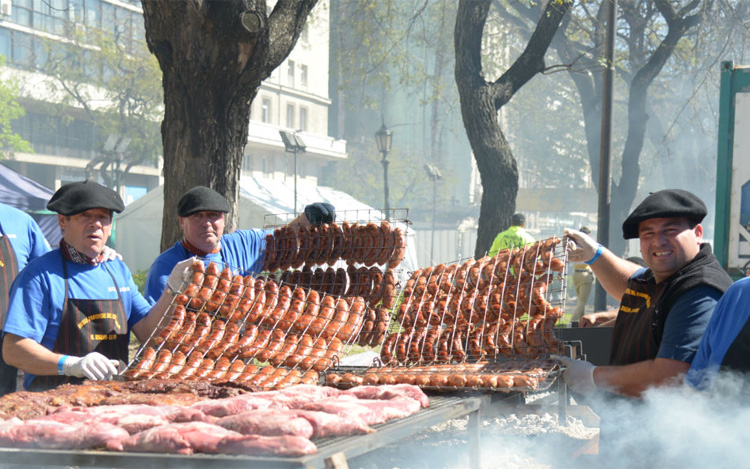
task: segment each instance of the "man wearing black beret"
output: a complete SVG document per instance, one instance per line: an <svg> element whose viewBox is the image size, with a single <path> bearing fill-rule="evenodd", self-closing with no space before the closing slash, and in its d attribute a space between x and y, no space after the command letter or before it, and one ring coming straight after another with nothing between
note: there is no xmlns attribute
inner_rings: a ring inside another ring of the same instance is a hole
<svg viewBox="0 0 750 469"><path fill-rule="evenodd" d="M263 264L267 232L260 230L240 230L225 234L225 215L230 209L228 201L221 195L209 187L197 186L185 192L178 203L177 212L184 237L172 247L159 255L150 267L146 284L145 296L148 301L153 302L157 300L166 283L169 273L177 263L193 256L202 257L206 263L212 262L238 269L238 274L248 275L260 272ZM315 203L305 207L304 213L295 218L289 225L305 225L325 223L332 223L335 219L335 210L332 205L325 203Z"/></svg>
<svg viewBox="0 0 750 469"><path fill-rule="evenodd" d="M699 343L717 302L732 281L714 257L710 245L703 243L703 229L700 223L707 214L706 205L691 192L671 189L652 193L631 213L622 226L624 239L639 238L642 257L648 269L618 257L588 236L578 231L565 230L574 242L568 260L589 264L606 291L621 302L617 313L596 313L582 317L596 323L595 315L610 315L615 318L609 365L596 367L587 361L562 358L567 368L563 377L572 390L585 394L592 394L599 389L626 396L639 397L647 388L667 384L687 372L698 348Z"/></svg>
<svg viewBox="0 0 750 469"><path fill-rule="evenodd" d="M82 181L64 185L57 190L47 205L48 209L58 213L58 220L63 236L59 247L29 262L13 283L11 289L2 354L7 363L25 371L24 387L28 390L44 390L66 383L79 383L85 378L96 380L111 379L118 371L119 361L128 361L128 346L131 330L141 342L146 341L170 305L174 291L182 286L190 261L175 266L169 280L170 289L164 289L158 301L152 308L139 292L126 265L120 259L109 259L104 255L106 242L111 233L113 212L121 212L125 206L117 193L92 181Z"/></svg>

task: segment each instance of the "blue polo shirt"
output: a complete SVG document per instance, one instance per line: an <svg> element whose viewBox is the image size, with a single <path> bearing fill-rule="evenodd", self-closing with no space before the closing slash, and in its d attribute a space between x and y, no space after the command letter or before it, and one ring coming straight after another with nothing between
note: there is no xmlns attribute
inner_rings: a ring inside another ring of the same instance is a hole
<svg viewBox="0 0 750 469"><path fill-rule="evenodd" d="M23 269L29 261L34 259L42 255L51 249L42 231L32 217L26 213L13 207L0 203L0 231L2 235L7 237L16 255L19 270Z"/></svg>
<svg viewBox="0 0 750 469"><path fill-rule="evenodd" d="M234 273L245 276L261 272L263 263L266 244L265 239L267 232L263 230L255 229L251 230L239 230L232 233L223 235L221 239L221 248L219 252L214 254L208 254L204 259L206 265L210 262L215 262L222 266L228 266L235 269ZM159 299L166 285L169 276L172 270L177 263L193 256L194 255L187 251L180 241L157 257L149 270L145 290L145 297L152 305Z"/></svg>
<svg viewBox="0 0 750 469"><path fill-rule="evenodd" d="M31 339L51 350L54 346L58 333L61 320L65 295L65 284L62 264L63 260L60 249L56 249L30 262L18 276L12 285L8 315L4 332ZM147 315L151 307L138 290L126 265L118 259L94 266L66 261L69 286L69 297L74 299L113 300L119 298L113 277L117 283L128 319L128 331L137 323ZM34 376L27 373L24 383L25 388L29 386Z"/></svg>

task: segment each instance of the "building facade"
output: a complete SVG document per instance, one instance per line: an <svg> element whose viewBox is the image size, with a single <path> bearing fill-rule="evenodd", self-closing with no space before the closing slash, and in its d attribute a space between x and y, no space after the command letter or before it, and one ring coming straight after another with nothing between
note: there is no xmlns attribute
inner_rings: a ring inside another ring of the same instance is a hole
<svg viewBox="0 0 750 469"><path fill-rule="evenodd" d="M5 65L0 72L3 78L11 78L19 85L19 100L26 110L26 116L13 123L14 130L31 143L34 153L16 153L3 160L4 164L53 189L69 181L93 178L105 183L99 173L91 171L90 162L103 153L124 150L129 140L128 135L106 135L88 118L83 105L62 105L64 100L46 84L55 79L42 72L50 54L43 44L70 44L74 36L90 28L114 35L125 51L130 47L145 47L145 34L140 0L0 0L0 55L5 56ZM243 163L243 176L273 179L297 178L301 185L315 185L323 167L331 161L346 158L346 142L328 137L328 31L329 27L327 1L322 1L313 12L297 45L285 62L263 83L252 105L249 135ZM107 167L121 180L120 191L127 204L163 183L161 156L132 166L126 174L121 167ZM304 152L288 153L279 134L280 130L295 132L306 147ZM96 102L97 89L89 89L90 102ZM157 132L161 122L154 118L153 125Z"/></svg>

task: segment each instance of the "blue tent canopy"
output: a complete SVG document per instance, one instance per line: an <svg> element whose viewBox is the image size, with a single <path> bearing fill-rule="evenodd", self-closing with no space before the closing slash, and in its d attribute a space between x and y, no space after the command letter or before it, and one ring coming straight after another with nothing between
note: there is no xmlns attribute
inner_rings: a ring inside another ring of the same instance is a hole
<svg viewBox="0 0 750 469"><path fill-rule="evenodd" d="M57 246L62 236L58 225L56 213L46 211L46 205L54 191L26 177L0 163L0 202L28 213L36 220L51 246Z"/></svg>

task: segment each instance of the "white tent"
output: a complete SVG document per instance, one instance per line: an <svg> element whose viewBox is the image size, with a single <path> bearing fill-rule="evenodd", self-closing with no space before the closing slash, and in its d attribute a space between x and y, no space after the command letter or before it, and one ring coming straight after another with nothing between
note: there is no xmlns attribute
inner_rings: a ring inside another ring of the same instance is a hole
<svg viewBox="0 0 750 469"><path fill-rule="evenodd" d="M140 271L146 271L160 252L161 233L163 210L163 186L160 186L127 206L123 212L116 217L116 249L134 274ZM277 180L245 177L240 181L239 229L268 228L288 222L293 217L294 207L294 188L292 180L286 182ZM357 200L348 194L326 187L298 183L297 192L297 210L301 211L306 205L316 202L328 202L336 208L337 220L360 221L372 221L379 222L382 218L381 212ZM414 246L414 237L410 232L407 241L407 252L402 266L407 272L417 268L416 253ZM175 224L178 219L175 213Z"/></svg>

